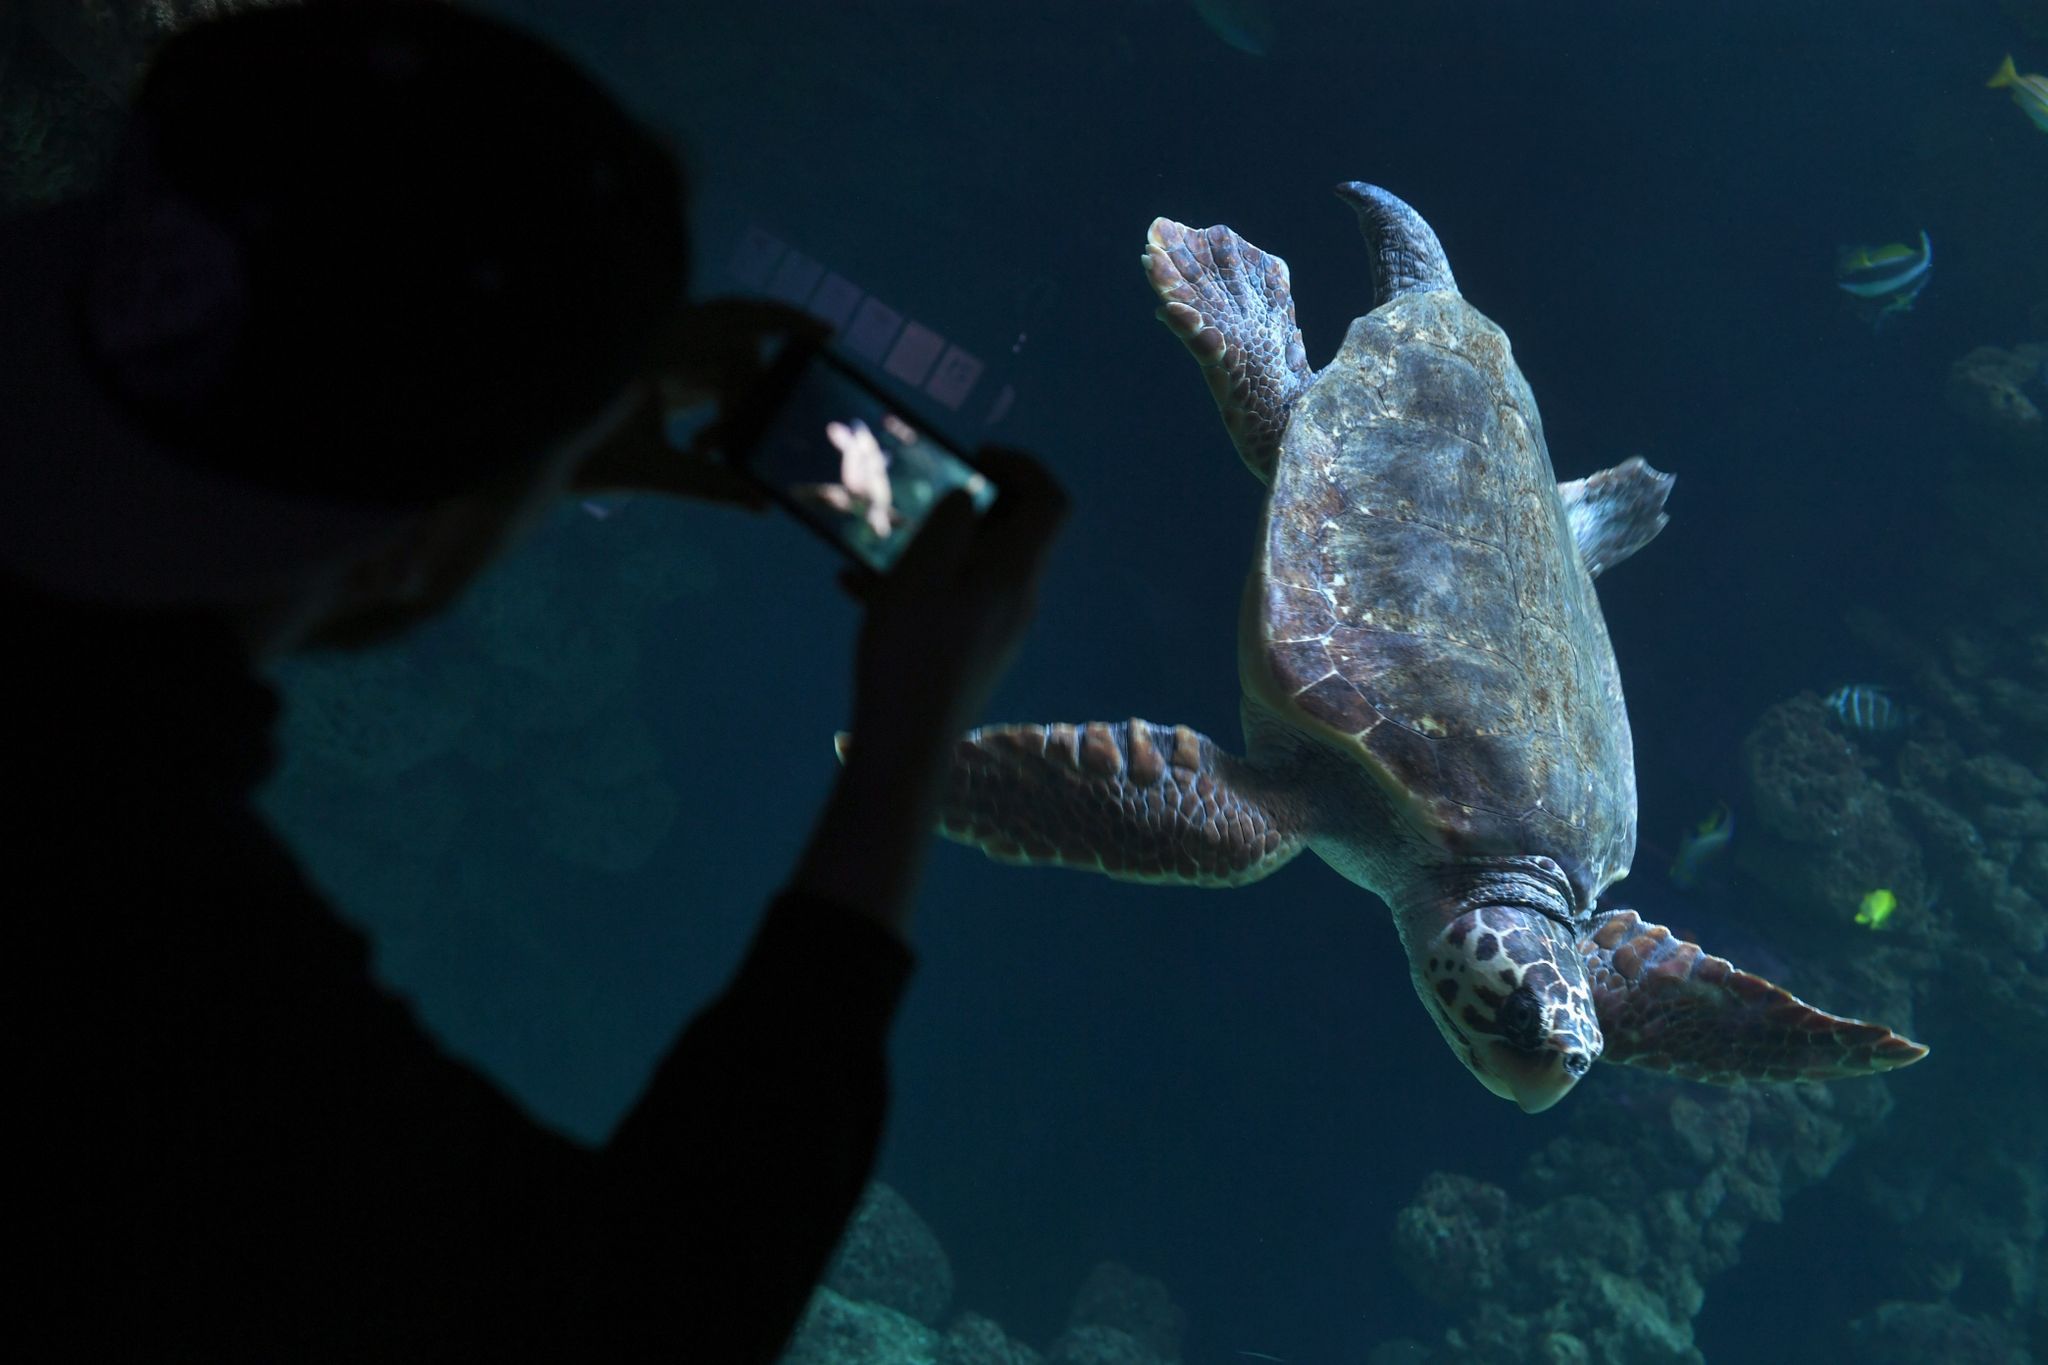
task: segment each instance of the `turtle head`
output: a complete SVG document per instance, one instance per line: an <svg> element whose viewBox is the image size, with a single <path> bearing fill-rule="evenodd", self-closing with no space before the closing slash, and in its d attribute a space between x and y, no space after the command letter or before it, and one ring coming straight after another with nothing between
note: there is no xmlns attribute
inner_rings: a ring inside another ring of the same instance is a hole
<svg viewBox="0 0 2048 1365"><path fill-rule="evenodd" d="M1482 905L1452 915L1436 933L1410 939L1411 974L1419 994L1452 1049L1486 1088L1533 1114L1549 1108L1565 1095L1598 1057L1603 1045L1584 962L1571 928L1544 913L1520 906Z"/></svg>

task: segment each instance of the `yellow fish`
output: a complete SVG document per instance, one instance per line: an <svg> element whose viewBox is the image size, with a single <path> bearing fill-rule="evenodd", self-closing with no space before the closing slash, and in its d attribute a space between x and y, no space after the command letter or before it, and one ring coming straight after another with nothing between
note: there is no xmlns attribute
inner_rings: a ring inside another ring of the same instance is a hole
<svg viewBox="0 0 2048 1365"><path fill-rule="evenodd" d="M2048 77L2037 73L2021 75L2017 72L2012 58L2008 53L1997 72L1987 81L1987 88L2010 88L2013 100L2039 129L2048 133Z"/></svg>
<svg viewBox="0 0 2048 1365"><path fill-rule="evenodd" d="M1856 924L1875 930L1883 929L1897 909L1897 898L1890 889L1880 888L1869 892L1862 897L1854 919Z"/></svg>

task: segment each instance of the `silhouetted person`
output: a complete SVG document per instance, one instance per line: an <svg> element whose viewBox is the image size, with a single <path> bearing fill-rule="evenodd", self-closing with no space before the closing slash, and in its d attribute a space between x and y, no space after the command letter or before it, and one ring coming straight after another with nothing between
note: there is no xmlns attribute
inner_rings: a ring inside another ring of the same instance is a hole
<svg viewBox="0 0 2048 1365"><path fill-rule="evenodd" d="M633 487L749 501L718 467L661 442L664 404L737 397L764 333L799 325L787 312L734 303L681 311L686 251L679 181L668 157L581 74L526 36L432 4L374 1L247 13L173 38L145 76L111 180L88 200L0 225L0 597L7 674L5 887L11 1353L90 1360L772 1360L783 1344L869 1175L885 1103L884 1035L912 963L902 938L949 740L976 713L1019 638L1062 499L1029 459L990 456L1003 496L978 520L959 495L941 504L890 577L872 583L856 661L855 746L800 862L726 991L683 1031L610 1141L594 1151L534 1123L497 1086L439 1049L403 1003L372 983L365 939L338 921L248 799L271 768L276 699L251 665L281 649L381 640L442 608L565 486Z"/></svg>

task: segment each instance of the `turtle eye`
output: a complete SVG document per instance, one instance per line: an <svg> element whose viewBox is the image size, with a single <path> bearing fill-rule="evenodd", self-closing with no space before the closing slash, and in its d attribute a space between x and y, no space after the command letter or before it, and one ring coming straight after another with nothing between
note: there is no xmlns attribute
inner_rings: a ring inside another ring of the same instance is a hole
<svg viewBox="0 0 2048 1365"><path fill-rule="evenodd" d="M1524 1052L1537 1052L1541 1041L1543 1011L1535 991L1526 983L1511 992L1496 1013L1497 1032L1504 1041Z"/></svg>

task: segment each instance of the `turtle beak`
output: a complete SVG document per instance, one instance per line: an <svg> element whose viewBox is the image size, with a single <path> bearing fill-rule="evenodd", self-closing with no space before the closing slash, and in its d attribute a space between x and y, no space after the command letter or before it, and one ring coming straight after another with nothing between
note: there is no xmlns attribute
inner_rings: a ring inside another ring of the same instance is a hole
<svg viewBox="0 0 2048 1365"><path fill-rule="evenodd" d="M1555 1105L1569 1092L1590 1067L1591 1058L1582 1051L1547 1048L1531 1053L1496 1040L1484 1044L1484 1063L1490 1090L1512 1100L1526 1113L1540 1113Z"/></svg>

